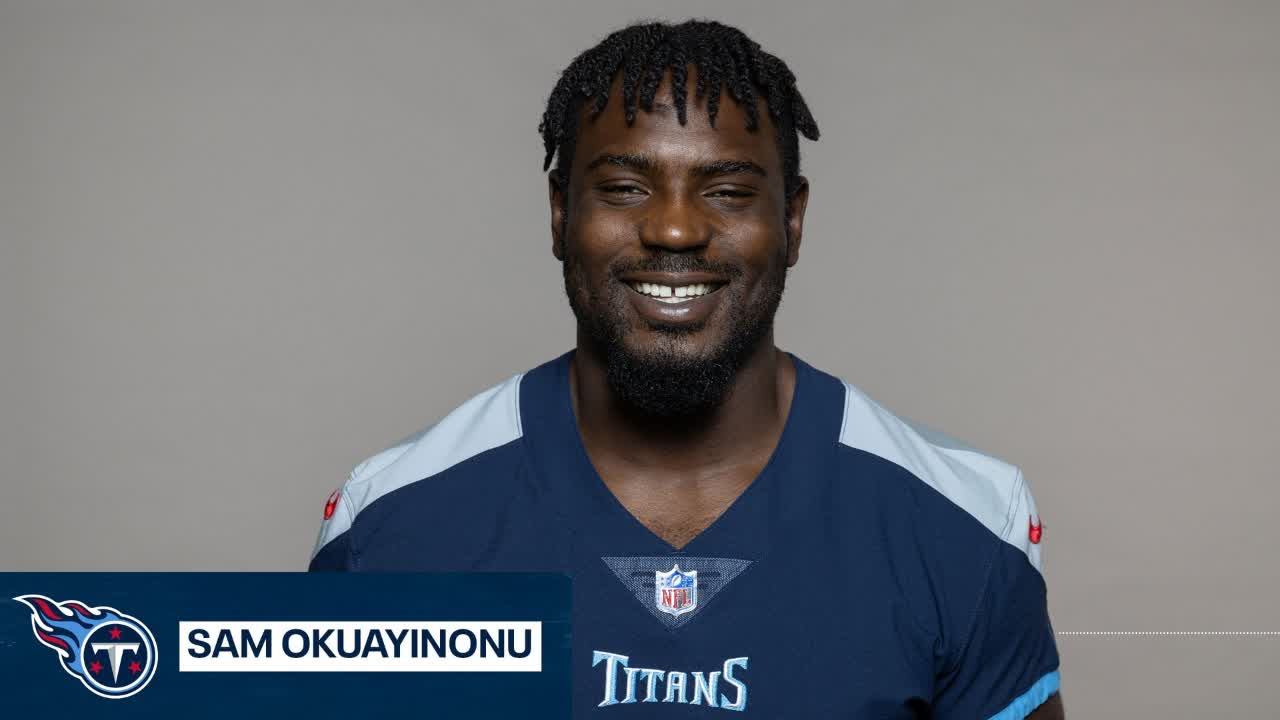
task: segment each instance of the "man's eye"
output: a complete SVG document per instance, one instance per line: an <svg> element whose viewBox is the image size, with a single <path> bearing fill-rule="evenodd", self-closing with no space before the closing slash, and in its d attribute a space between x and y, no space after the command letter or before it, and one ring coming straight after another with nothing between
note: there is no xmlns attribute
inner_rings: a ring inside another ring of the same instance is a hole
<svg viewBox="0 0 1280 720"><path fill-rule="evenodd" d="M623 194L637 194L642 192L642 190L636 186L624 185L608 185L601 187L601 190L608 193Z"/></svg>
<svg viewBox="0 0 1280 720"><path fill-rule="evenodd" d="M754 192L734 189L726 189L713 190L706 195L710 197L719 197L742 198L752 197L755 193Z"/></svg>

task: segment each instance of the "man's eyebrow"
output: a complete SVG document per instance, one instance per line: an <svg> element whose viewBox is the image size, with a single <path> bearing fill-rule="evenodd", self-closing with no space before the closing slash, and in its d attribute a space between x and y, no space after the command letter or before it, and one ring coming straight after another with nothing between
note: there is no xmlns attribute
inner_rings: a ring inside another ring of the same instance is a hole
<svg viewBox="0 0 1280 720"><path fill-rule="evenodd" d="M700 165L692 169L691 173L698 176L705 177L729 174L748 173L757 175L761 177L768 177L765 169L757 163L747 160L722 159Z"/></svg>
<svg viewBox="0 0 1280 720"><path fill-rule="evenodd" d="M746 173L767 177L767 172L762 166L749 160L733 159L720 159L697 165L690 170L690 174L699 177ZM643 173L651 172L658 165L652 155L632 153L606 153L598 156L589 162L586 168L588 172L604 165L610 165Z"/></svg>
<svg viewBox="0 0 1280 720"><path fill-rule="evenodd" d="M643 173L653 170L656 164L653 156L630 153L613 154L607 153L596 157L586 166L585 171L589 172L603 165L610 165Z"/></svg>

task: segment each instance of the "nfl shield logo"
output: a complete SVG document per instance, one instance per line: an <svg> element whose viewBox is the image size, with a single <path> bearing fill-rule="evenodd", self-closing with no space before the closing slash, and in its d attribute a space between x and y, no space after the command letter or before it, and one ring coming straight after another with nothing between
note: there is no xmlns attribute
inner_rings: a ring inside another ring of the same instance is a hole
<svg viewBox="0 0 1280 720"><path fill-rule="evenodd" d="M682 572L677 563L669 572L655 571L655 602L658 610L676 616L693 611L697 605L697 571Z"/></svg>

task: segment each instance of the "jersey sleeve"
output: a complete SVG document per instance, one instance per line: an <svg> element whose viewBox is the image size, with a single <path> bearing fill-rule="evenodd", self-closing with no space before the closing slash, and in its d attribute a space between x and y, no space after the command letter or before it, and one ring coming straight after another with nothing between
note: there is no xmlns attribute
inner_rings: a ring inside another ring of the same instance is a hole
<svg viewBox="0 0 1280 720"><path fill-rule="evenodd" d="M325 544L312 558L308 566L308 572L341 571L352 571L347 535L345 534Z"/></svg>
<svg viewBox="0 0 1280 720"><path fill-rule="evenodd" d="M1028 490L1022 486L1015 501L1009 529L995 548L986 582L976 608L967 640L938 679L934 707L937 720L967 719L1022 720L1059 689L1059 659L1047 607L1046 585L1040 567L1039 528L1031 529L1034 506Z"/></svg>

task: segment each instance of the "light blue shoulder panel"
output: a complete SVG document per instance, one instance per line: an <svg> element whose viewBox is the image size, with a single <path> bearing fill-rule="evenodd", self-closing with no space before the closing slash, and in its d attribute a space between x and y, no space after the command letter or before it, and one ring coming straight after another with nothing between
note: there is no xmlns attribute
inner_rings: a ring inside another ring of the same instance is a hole
<svg viewBox="0 0 1280 720"><path fill-rule="evenodd" d="M1037 570L1043 572L1039 544L1031 542L1031 523L1039 524L1039 517L1029 488L1020 470L1014 466L934 431L899 418L850 384L845 382L845 407L839 441L846 445L879 456L904 468L975 518L1000 538L1021 550Z"/></svg>
<svg viewBox="0 0 1280 720"><path fill-rule="evenodd" d="M434 425L367 459L355 468L341 490L332 516L323 523L312 556L332 540L348 530L359 512L379 498L407 485L429 478L481 453L522 437L519 403L520 374L469 399Z"/></svg>

